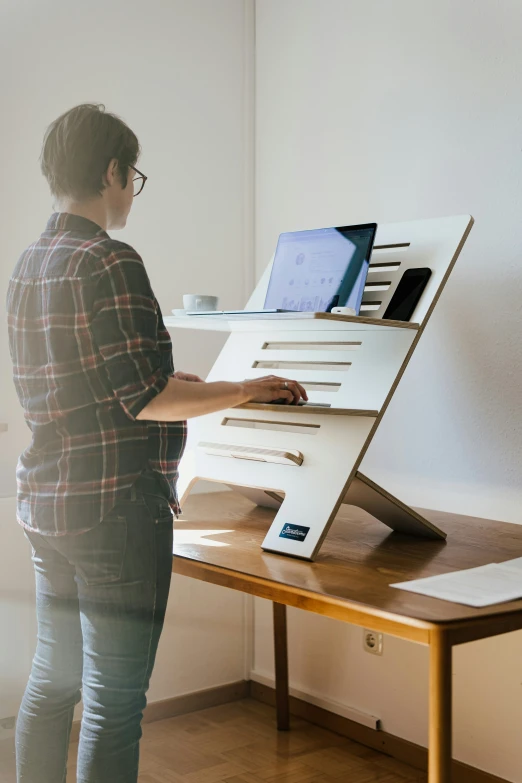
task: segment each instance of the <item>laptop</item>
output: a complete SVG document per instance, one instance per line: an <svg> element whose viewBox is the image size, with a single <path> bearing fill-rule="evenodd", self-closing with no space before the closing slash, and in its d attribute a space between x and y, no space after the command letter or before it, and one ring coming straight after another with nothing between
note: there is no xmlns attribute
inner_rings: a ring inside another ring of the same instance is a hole
<svg viewBox="0 0 522 783"><path fill-rule="evenodd" d="M359 314L377 227L376 223L327 228L282 233L278 240L263 310L194 311L187 314L192 316L205 315L258 315L288 312L329 312L336 306L351 307Z"/></svg>

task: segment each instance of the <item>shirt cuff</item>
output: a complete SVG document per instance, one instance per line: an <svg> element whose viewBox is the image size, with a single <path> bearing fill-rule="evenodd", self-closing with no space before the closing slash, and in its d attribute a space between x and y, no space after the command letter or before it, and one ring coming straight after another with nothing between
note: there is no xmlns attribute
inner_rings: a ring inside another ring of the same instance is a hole
<svg viewBox="0 0 522 783"><path fill-rule="evenodd" d="M154 374L149 380L141 394L131 396L127 398L117 397L125 413L131 420L135 421L140 412L147 406L149 402L164 390L168 383L168 376L163 374Z"/></svg>

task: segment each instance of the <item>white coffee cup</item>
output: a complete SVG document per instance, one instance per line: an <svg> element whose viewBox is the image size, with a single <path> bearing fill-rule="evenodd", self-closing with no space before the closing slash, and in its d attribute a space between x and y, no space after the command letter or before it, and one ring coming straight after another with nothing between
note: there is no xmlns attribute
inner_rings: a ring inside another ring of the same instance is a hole
<svg viewBox="0 0 522 783"><path fill-rule="evenodd" d="M219 300L217 296L194 294L185 294L183 297L183 304L186 311L213 311L218 309L218 304Z"/></svg>
<svg viewBox="0 0 522 783"><path fill-rule="evenodd" d="M334 314L344 315L351 316L356 316L356 310L352 308L348 307L337 306L332 308L331 312Z"/></svg>

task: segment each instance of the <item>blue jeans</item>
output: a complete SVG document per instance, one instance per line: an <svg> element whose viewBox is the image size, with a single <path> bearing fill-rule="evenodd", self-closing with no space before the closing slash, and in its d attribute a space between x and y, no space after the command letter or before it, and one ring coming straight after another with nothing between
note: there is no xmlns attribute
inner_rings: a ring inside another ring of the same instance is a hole
<svg viewBox="0 0 522 783"><path fill-rule="evenodd" d="M172 514L167 500L158 483L148 481L143 492L133 489L128 500L121 501L97 527L85 534L51 537L29 532L36 575L38 638L31 674L19 713L16 732L17 783L63 783L66 779L67 754L74 708L83 694L83 713L78 752L77 783L133 783L137 781L142 714L165 614L170 584L172 563Z"/></svg>

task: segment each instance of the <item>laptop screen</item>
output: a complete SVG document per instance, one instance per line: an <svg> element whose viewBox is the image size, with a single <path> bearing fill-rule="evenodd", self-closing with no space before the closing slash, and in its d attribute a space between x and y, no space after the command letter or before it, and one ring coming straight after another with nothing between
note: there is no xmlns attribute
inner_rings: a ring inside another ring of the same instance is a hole
<svg viewBox="0 0 522 783"><path fill-rule="evenodd" d="M283 233L279 237L264 305L265 309L276 309L318 312L329 312L335 306L351 307L359 314L367 275L377 224L329 228Z"/></svg>

